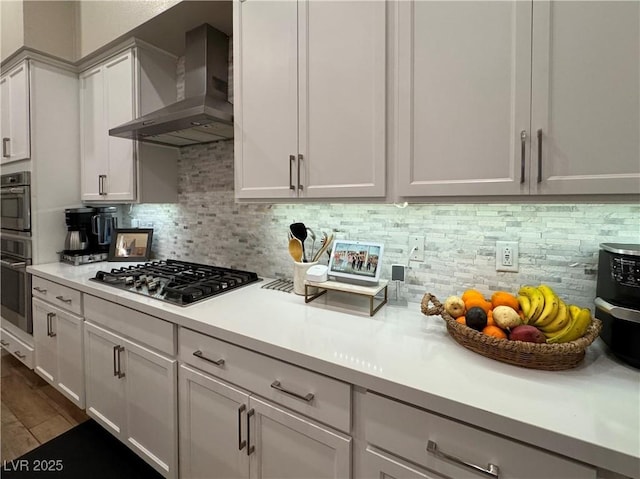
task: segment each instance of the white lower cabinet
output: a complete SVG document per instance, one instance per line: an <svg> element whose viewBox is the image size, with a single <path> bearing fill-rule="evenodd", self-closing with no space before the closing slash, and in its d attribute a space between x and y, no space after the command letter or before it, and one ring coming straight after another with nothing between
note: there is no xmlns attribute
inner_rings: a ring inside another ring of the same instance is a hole
<svg viewBox="0 0 640 479"><path fill-rule="evenodd" d="M141 345L117 335L87 321L85 329L86 404L87 413L128 446L165 477L177 478L177 413L176 360L165 357Z"/></svg>
<svg viewBox="0 0 640 479"><path fill-rule="evenodd" d="M85 396L83 350L83 317L70 313L37 299L33 298L33 331L35 346L35 371L81 409L85 407Z"/></svg>
<svg viewBox="0 0 640 479"><path fill-rule="evenodd" d="M356 399L356 420L363 431L366 447L357 453L363 455L356 461L361 467L356 477L371 478L461 478L540 479L594 479L598 476L596 468L484 431L372 393L368 392Z"/></svg>
<svg viewBox="0 0 640 479"><path fill-rule="evenodd" d="M351 474L351 441L350 437L262 399L219 379L181 364L179 371L180 443L181 479L254 478L349 478Z"/></svg>

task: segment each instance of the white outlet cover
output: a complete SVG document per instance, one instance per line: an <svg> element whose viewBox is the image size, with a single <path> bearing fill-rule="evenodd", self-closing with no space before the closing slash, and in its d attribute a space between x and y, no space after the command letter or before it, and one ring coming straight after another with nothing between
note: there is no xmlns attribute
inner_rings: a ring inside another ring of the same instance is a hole
<svg viewBox="0 0 640 479"><path fill-rule="evenodd" d="M513 272L519 272L519 258L518 241L496 241L496 271ZM512 261L504 261L505 255L505 249L510 252L509 256Z"/></svg>

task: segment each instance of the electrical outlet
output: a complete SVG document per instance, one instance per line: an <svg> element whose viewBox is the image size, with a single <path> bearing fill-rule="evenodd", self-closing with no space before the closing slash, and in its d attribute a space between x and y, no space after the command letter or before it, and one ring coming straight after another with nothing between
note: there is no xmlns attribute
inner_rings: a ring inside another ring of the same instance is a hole
<svg viewBox="0 0 640 479"><path fill-rule="evenodd" d="M518 264L518 241L496 241L496 271L515 272L519 271Z"/></svg>
<svg viewBox="0 0 640 479"><path fill-rule="evenodd" d="M425 257L424 251L425 249L425 236L417 236L409 235L409 241L410 261L414 261L423 262Z"/></svg>

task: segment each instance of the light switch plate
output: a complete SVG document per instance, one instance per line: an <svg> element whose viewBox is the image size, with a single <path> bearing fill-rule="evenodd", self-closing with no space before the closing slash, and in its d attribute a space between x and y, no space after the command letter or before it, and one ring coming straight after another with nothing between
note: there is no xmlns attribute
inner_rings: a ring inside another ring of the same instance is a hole
<svg viewBox="0 0 640 479"><path fill-rule="evenodd" d="M517 241L496 241L496 271L515 272L519 272L518 255L519 257L518 243Z"/></svg>
<svg viewBox="0 0 640 479"><path fill-rule="evenodd" d="M414 261L423 262L425 257L424 251L425 247L425 236L409 235L409 241L410 261Z"/></svg>

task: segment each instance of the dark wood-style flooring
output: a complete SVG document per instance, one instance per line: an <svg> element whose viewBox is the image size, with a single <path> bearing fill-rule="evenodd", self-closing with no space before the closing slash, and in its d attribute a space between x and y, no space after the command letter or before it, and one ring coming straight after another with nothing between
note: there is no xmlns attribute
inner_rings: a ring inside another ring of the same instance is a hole
<svg viewBox="0 0 640 479"><path fill-rule="evenodd" d="M11 355L3 350L0 365L1 428L0 432L1 454L0 461L11 461L88 419L87 415L35 373Z"/></svg>

